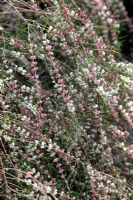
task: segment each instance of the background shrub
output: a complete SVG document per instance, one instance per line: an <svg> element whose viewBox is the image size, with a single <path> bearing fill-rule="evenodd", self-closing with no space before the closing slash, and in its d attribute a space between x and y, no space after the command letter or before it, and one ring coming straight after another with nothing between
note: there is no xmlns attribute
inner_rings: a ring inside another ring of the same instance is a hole
<svg viewBox="0 0 133 200"><path fill-rule="evenodd" d="M132 143L133 113L132 90L132 81L133 75L132 70L133 64L123 59L123 57L120 53L120 45L117 34L119 30L120 23L126 18L131 26L131 20L123 14L124 7L121 1L111 1L107 0L103 1L93 0L88 1L88 8L86 2L62 1L23 1L11 0L0 5L2 14L7 15L7 19L1 20L0 35L1 39L0 44L0 89L1 115L0 142L1 164L0 177L1 181L0 194L3 199L15 199L50 200L54 199L63 200L72 200L76 199L81 200L128 200L132 199L132 157L133 150Z"/></svg>

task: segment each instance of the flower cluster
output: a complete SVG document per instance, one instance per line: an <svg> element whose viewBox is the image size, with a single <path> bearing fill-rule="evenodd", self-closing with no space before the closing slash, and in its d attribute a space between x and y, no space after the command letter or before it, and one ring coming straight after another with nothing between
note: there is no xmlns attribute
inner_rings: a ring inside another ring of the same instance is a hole
<svg viewBox="0 0 133 200"><path fill-rule="evenodd" d="M0 101L3 117L0 121L0 152L1 156L0 163L0 179L2 183L2 187L0 187L0 195L4 198L14 200L20 199L35 200L113 200L119 199L128 200L132 199L133 191L131 183L133 150L132 144L133 114L132 90L133 86L133 64L124 60L118 50L117 41L117 33L121 16L118 1L102 0L90 0L90 17L75 1L60 1L48 0L41 11L38 1L20 1L12 0L6 3L6 9L10 9L12 17L7 24L0 27ZM14 29L11 27L14 16L16 20L14 25ZM111 10L112 2L114 2L114 6Z"/></svg>

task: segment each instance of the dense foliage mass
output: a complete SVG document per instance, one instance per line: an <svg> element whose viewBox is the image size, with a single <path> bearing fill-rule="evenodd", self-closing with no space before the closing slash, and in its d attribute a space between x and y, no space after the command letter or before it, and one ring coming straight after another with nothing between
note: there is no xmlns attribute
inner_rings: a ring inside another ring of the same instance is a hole
<svg viewBox="0 0 133 200"><path fill-rule="evenodd" d="M1 156L0 163L0 178L1 182L0 191L0 195L3 200L7 199L12 200L62 200L131 200L133 197L132 178L133 172L132 168L133 150L133 120L133 103L132 99L133 91L133 64L125 60L120 53L120 44L118 40L119 31L119 27L126 22L131 30L133 26L121 1L119 0L95 0L79 1L57 0L42 1L10 0L5 1L1 4L0 27L0 102L1 106L0 119L0 152Z"/></svg>

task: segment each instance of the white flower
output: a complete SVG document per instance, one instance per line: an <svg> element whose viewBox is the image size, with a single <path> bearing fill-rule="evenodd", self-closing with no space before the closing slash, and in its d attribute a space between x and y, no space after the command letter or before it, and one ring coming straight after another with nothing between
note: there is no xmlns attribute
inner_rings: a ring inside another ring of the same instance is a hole
<svg viewBox="0 0 133 200"><path fill-rule="evenodd" d="M40 148L43 149L46 147L43 145L42 144Z"/></svg>
<svg viewBox="0 0 133 200"><path fill-rule="evenodd" d="M89 69L85 68L84 68L81 70L85 73L89 73Z"/></svg>
<svg viewBox="0 0 133 200"><path fill-rule="evenodd" d="M22 129L21 132L24 133L27 131L24 129Z"/></svg>
<svg viewBox="0 0 133 200"><path fill-rule="evenodd" d="M57 5L58 4L57 0L55 0L53 1L54 5Z"/></svg>
<svg viewBox="0 0 133 200"><path fill-rule="evenodd" d="M24 115L21 119L23 120L21 121L24 121L28 118Z"/></svg>
<svg viewBox="0 0 133 200"><path fill-rule="evenodd" d="M20 52L16 52L15 56L18 58L20 57Z"/></svg>
<svg viewBox="0 0 133 200"><path fill-rule="evenodd" d="M40 196L39 199L40 200L46 200L47 199L47 195L42 195L44 196Z"/></svg>
<svg viewBox="0 0 133 200"><path fill-rule="evenodd" d="M33 186L36 190L37 188L37 183L34 183Z"/></svg>
<svg viewBox="0 0 133 200"><path fill-rule="evenodd" d="M49 143L48 147L48 151L51 151L52 147L53 148L51 143L50 145Z"/></svg>
<svg viewBox="0 0 133 200"><path fill-rule="evenodd" d="M48 32L51 32L53 28L54 27L50 26L49 25Z"/></svg>
<svg viewBox="0 0 133 200"><path fill-rule="evenodd" d="M26 75L27 71L25 70L23 70L22 73L22 75Z"/></svg>
<svg viewBox="0 0 133 200"><path fill-rule="evenodd" d="M11 39L10 44L13 45L15 41L14 39Z"/></svg>
<svg viewBox="0 0 133 200"><path fill-rule="evenodd" d="M90 50L89 52L90 56L93 56L93 50Z"/></svg>
<svg viewBox="0 0 133 200"><path fill-rule="evenodd" d="M43 146L46 144L43 140L42 143Z"/></svg>
<svg viewBox="0 0 133 200"><path fill-rule="evenodd" d="M113 188L117 188L116 187L114 183L112 183L109 185Z"/></svg>
<svg viewBox="0 0 133 200"><path fill-rule="evenodd" d="M110 25L113 21L111 18L108 18L107 21Z"/></svg>
<svg viewBox="0 0 133 200"><path fill-rule="evenodd" d="M11 149L12 148L16 145L15 144L13 141L10 145Z"/></svg>
<svg viewBox="0 0 133 200"><path fill-rule="evenodd" d="M54 189L53 194L54 196L57 195L57 189Z"/></svg>
<svg viewBox="0 0 133 200"><path fill-rule="evenodd" d="M114 27L116 28L120 28L120 24L115 24Z"/></svg>
<svg viewBox="0 0 133 200"><path fill-rule="evenodd" d="M26 90L26 86L24 84L21 88L22 91L25 91Z"/></svg>
<svg viewBox="0 0 133 200"><path fill-rule="evenodd" d="M30 93L29 92L31 91L30 87L26 87L26 92Z"/></svg>
<svg viewBox="0 0 133 200"><path fill-rule="evenodd" d="M50 186L47 186L46 189L46 193L51 193L52 190Z"/></svg>
<svg viewBox="0 0 133 200"><path fill-rule="evenodd" d="M133 170L130 170L130 174L133 175Z"/></svg>
<svg viewBox="0 0 133 200"><path fill-rule="evenodd" d="M11 141L11 137L6 135L4 135L4 137L5 141L9 141L10 142Z"/></svg>
<svg viewBox="0 0 133 200"><path fill-rule="evenodd" d="M20 131L21 129L21 127L19 127L18 126L17 131Z"/></svg>
<svg viewBox="0 0 133 200"><path fill-rule="evenodd" d="M1 25L0 27L0 31L3 31L4 29Z"/></svg>
<svg viewBox="0 0 133 200"><path fill-rule="evenodd" d="M121 105L119 105L119 109L122 110L123 106Z"/></svg>
<svg viewBox="0 0 133 200"><path fill-rule="evenodd" d="M36 169L34 167L32 170L33 175L36 171Z"/></svg>
<svg viewBox="0 0 133 200"><path fill-rule="evenodd" d="M73 9L71 12L71 16L74 16L75 15L75 11Z"/></svg>
<svg viewBox="0 0 133 200"><path fill-rule="evenodd" d="M120 62L116 64L118 68L119 67L120 67L122 63Z"/></svg>
<svg viewBox="0 0 133 200"><path fill-rule="evenodd" d="M37 140L35 140L35 145L38 145L39 143L39 141Z"/></svg>
<svg viewBox="0 0 133 200"><path fill-rule="evenodd" d="M23 67L18 67L18 71L20 72L23 71Z"/></svg>
<svg viewBox="0 0 133 200"><path fill-rule="evenodd" d="M9 74L13 73L13 70L11 69L10 68L7 72L7 74Z"/></svg>
<svg viewBox="0 0 133 200"><path fill-rule="evenodd" d="M54 157L55 156L55 152L54 152L49 155L52 157Z"/></svg>
<svg viewBox="0 0 133 200"><path fill-rule="evenodd" d="M46 40L47 44L50 44L50 41L48 39Z"/></svg>
<svg viewBox="0 0 133 200"><path fill-rule="evenodd" d="M31 185L32 181L33 180L30 179L26 180L27 185Z"/></svg>
<svg viewBox="0 0 133 200"><path fill-rule="evenodd" d="M100 86L96 89L103 94L105 94L105 92L103 86Z"/></svg>
<svg viewBox="0 0 133 200"><path fill-rule="evenodd" d="M45 46L47 44L46 40L44 40L42 41Z"/></svg>
<svg viewBox="0 0 133 200"><path fill-rule="evenodd" d="M75 110L75 108L73 104L73 101L69 101L71 102L67 103L67 105L69 112L74 112Z"/></svg>
<svg viewBox="0 0 133 200"><path fill-rule="evenodd" d="M31 92L35 92L35 88L33 87L31 87Z"/></svg>
<svg viewBox="0 0 133 200"><path fill-rule="evenodd" d="M57 88L60 86L57 84L55 84L54 87Z"/></svg>

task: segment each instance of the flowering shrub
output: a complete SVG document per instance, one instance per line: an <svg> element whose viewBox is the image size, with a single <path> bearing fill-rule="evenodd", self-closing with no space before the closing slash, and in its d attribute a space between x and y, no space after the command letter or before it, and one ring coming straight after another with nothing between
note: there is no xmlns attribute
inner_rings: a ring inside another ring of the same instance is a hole
<svg viewBox="0 0 133 200"><path fill-rule="evenodd" d="M132 199L133 191L131 182L133 150L132 142L133 114L132 90L133 86L132 77L133 79L133 64L124 60L119 52L119 45L116 34L119 30L119 21L122 16L118 11L119 3L115 0L111 1L107 0L105 1L91 0L89 9L93 15L90 16L73 1L61 1L51 0L48 8L45 4L42 11L36 1L24 1L10 0L2 7L11 13L8 22L0 27L1 46L0 67L0 92L1 111L0 148L1 158L0 163L1 167L0 172L1 185L0 190L0 194L3 199L8 199L15 200L19 199L44 200L113 200L128 200ZM116 10L117 16L112 14L109 4ZM112 1L116 7L113 6Z"/></svg>

